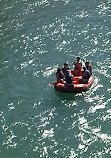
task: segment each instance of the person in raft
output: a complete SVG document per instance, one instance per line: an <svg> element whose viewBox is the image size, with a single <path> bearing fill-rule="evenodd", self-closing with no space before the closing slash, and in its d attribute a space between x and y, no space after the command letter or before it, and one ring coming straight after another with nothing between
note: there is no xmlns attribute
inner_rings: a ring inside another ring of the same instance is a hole
<svg viewBox="0 0 111 158"><path fill-rule="evenodd" d="M90 75L92 75L92 68L88 60L87 62L86 60L85 65L88 71L89 70L90 71Z"/></svg>
<svg viewBox="0 0 111 158"><path fill-rule="evenodd" d="M77 60L75 64L75 62L73 62L74 66L74 73L73 71L74 74L72 75L76 76L80 76L81 75L82 63L80 60L80 57L77 57L76 60Z"/></svg>
<svg viewBox="0 0 111 158"><path fill-rule="evenodd" d="M57 83L62 83L64 78L64 75L61 69L62 68L58 68L56 73Z"/></svg>
<svg viewBox="0 0 111 158"><path fill-rule="evenodd" d="M65 86L72 87L73 85L73 76L71 75L69 70L67 70L67 74L65 79L66 81L66 82Z"/></svg>
<svg viewBox="0 0 111 158"><path fill-rule="evenodd" d="M67 70L69 70L68 63L64 63L64 68L63 66L62 71L65 77L67 76Z"/></svg>
<svg viewBox="0 0 111 158"><path fill-rule="evenodd" d="M88 71L84 65L83 70L82 74L83 72L82 77L82 82L83 84L87 84L91 75L89 69Z"/></svg>

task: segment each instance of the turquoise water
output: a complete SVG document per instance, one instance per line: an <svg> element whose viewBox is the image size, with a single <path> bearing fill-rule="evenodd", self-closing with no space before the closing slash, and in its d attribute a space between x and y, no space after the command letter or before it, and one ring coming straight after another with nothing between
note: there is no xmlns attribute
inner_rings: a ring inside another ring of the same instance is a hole
<svg viewBox="0 0 111 158"><path fill-rule="evenodd" d="M0 158L88 158L110 158L111 156L111 101L111 18L111 0L79 0L39 0L41 1L27 0L20 1L14 0L0 0L0 123ZM79 54L83 61L88 60L90 61L93 69L94 83L90 89L90 90L84 93L74 94L61 93L54 90L52 83L55 79L55 73L58 66L62 67L65 61L69 63L70 68L72 68L72 62Z"/></svg>

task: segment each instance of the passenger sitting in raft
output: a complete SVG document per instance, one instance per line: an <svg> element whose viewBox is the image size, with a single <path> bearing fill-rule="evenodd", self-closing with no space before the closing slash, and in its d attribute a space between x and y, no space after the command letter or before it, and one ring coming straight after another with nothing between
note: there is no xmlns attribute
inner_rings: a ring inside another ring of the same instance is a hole
<svg viewBox="0 0 111 158"><path fill-rule="evenodd" d="M63 66L62 71L65 77L66 77L67 73L67 70L69 70L68 63L64 63L64 68Z"/></svg>
<svg viewBox="0 0 111 158"><path fill-rule="evenodd" d="M82 74L83 72L82 77L82 82L83 84L87 84L91 75L90 74L89 69L88 71L84 65L83 70Z"/></svg>
<svg viewBox="0 0 111 158"><path fill-rule="evenodd" d="M88 60L87 62L86 60L85 65L88 71L89 70L90 71L90 75L92 75L92 68Z"/></svg>
<svg viewBox="0 0 111 158"><path fill-rule="evenodd" d="M73 85L73 76L71 75L69 70L68 69L67 74L65 80L66 78L66 84L65 85L69 87L72 87Z"/></svg>
<svg viewBox="0 0 111 158"><path fill-rule="evenodd" d="M57 83L61 83L65 81L62 80L64 79L64 75L61 69L62 68L58 68L56 73Z"/></svg>
<svg viewBox="0 0 111 158"><path fill-rule="evenodd" d="M73 61L74 67L73 75L76 76L80 76L81 75L82 63L80 60L80 57L77 57L76 60L77 60L76 63L74 62Z"/></svg>

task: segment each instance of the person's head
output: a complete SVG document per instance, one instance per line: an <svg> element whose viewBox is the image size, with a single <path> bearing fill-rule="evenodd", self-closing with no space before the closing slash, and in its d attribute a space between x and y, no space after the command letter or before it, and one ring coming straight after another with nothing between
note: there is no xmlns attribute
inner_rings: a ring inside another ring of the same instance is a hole
<svg viewBox="0 0 111 158"><path fill-rule="evenodd" d="M64 67L67 68L68 66L68 64L66 63L64 63Z"/></svg>
<svg viewBox="0 0 111 158"><path fill-rule="evenodd" d="M83 67L83 71L86 71L86 67L84 65Z"/></svg>
<svg viewBox="0 0 111 158"><path fill-rule="evenodd" d="M58 68L57 71L59 74L61 72L61 68Z"/></svg>
<svg viewBox="0 0 111 158"><path fill-rule="evenodd" d="M76 58L78 63L80 61L80 57L79 57Z"/></svg>
<svg viewBox="0 0 111 158"><path fill-rule="evenodd" d="M85 64L85 66L89 66L89 61L86 61Z"/></svg>

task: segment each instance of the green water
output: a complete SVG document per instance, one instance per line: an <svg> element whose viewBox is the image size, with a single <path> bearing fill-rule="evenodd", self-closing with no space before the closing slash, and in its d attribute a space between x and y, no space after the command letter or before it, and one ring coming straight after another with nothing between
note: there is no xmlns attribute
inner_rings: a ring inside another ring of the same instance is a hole
<svg viewBox="0 0 111 158"><path fill-rule="evenodd" d="M30 0L0 0L0 123L0 158L111 158L111 98L111 1L109 0L57 0L42 0L38 1ZM93 69L94 83L90 89L90 90L84 93L74 94L61 93L54 90L52 83L55 79L55 73L58 66L62 67L64 62L68 62L71 69L72 67L72 62L78 54L82 59L83 61L88 60L90 61Z"/></svg>

